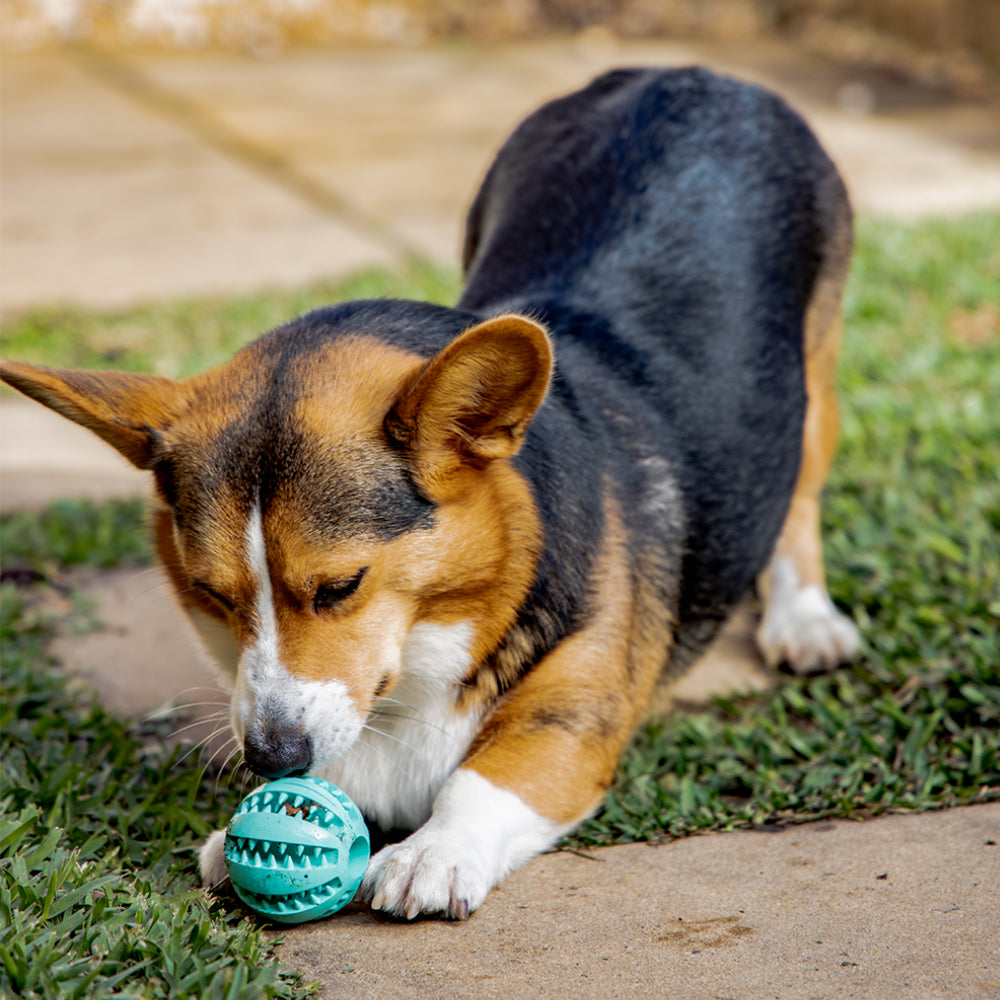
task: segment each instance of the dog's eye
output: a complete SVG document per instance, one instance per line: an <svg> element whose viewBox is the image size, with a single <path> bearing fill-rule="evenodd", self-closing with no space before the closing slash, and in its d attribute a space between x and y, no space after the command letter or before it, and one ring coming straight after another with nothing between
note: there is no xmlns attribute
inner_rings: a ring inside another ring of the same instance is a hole
<svg viewBox="0 0 1000 1000"><path fill-rule="evenodd" d="M357 591L368 568L362 568L352 577L348 579L320 585L313 598L313 607L317 612L335 607L351 596Z"/></svg>
<svg viewBox="0 0 1000 1000"><path fill-rule="evenodd" d="M195 582L194 587L227 612L232 612L235 608L233 602L226 598L209 586L201 582Z"/></svg>

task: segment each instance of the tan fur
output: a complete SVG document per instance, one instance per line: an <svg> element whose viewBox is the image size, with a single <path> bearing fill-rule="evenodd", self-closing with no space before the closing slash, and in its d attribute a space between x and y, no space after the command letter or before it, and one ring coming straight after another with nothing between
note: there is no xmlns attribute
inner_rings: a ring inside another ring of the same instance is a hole
<svg viewBox="0 0 1000 1000"><path fill-rule="evenodd" d="M467 487L471 474L484 468L490 460L511 458L519 449L528 424L547 393L553 356L544 328L521 316L501 316L470 328L423 367L395 405L387 426L394 439L417 454L419 480L434 500L446 500L461 494Z"/></svg>
<svg viewBox="0 0 1000 1000"><path fill-rule="evenodd" d="M606 504L606 527L602 551L593 574L592 616L586 627L553 649L505 698L484 726L466 765L494 784L512 791L537 813L561 824L577 821L596 808L613 779L616 763L660 674L670 643L666 630L648 629L643 618L645 601L634 596L633 575L620 516L610 500Z"/></svg>
<svg viewBox="0 0 1000 1000"><path fill-rule="evenodd" d="M282 659L292 674L304 680L346 680L362 713L397 680L382 656L387 635L403 638L415 622L474 623L471 657L477 664L501 641L531 585L541 544L541 529L528 486L505 460L516 453L532 415L547 391L552 361L546 333L538 325L519 317L502 317L476 325L430 361L362 335L342 339L296 363L297 425L349 460L353 449L361 462L388 427L400 446L414 451L419 482L439 505L434 529L408 532L388 543L360 537L332 547L302 532L303 516L312 501L291 483L266 515L264 527ZM138 465L149 467L157 451L192 442L210 442L262 387L254 344L223 365L181 383L126 374L52 371L11 363L3 374L24 391L98 433ZM193 537L180 532L162 495L154 515L155 543L182 605L228 625L241 648L255 638L254 580L246 561L245 517L223 492L214 497L215 517ZM367 570L362 586L342 607L317 613L310 604L318 584L352 578L362 567ZM472 685L464 709L475 710L496 691Z"/></svg>
<svg viewBox="0 0 1000 1000"><path fill-rule="evenodd" d="M808 401L804 428L802 461L794 493L784 525L774 551L774 557L785 557L791 561L803 585L826 586L820 532L820 494L832 464L839 432L839 410L836 395L836 372L842 334L841 304L847 275L852 240L849 217L841 222L810 303L806 318L805 339L805 376ZM766 601L770 590L768 570L760 578L759 587Z"/></svg>
<svg viewBox="0 0 1000 1000"><path fill-rule="evenodd" d="M0 377L16 388L71 420L91 430L114 447L140 469L148 468L153 456L147 430L169 416L176 399L175 383L160 377L127 373L83 371L45 368L17 362L1 362Z"/></svg>

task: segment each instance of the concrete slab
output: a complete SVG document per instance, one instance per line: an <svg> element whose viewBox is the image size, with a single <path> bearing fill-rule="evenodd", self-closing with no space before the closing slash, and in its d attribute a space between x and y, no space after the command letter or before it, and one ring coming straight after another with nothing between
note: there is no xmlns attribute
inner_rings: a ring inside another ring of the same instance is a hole
<svg viewBox="0 0 1000 1000"><path fill-rule="evenodd" d="M129 63L166 90L206 105L226 128L276 149L313 181L358 204L432 258L452 260L457 256L464 214L475 187L495 151L513 127L542 102L581 85L600 72L617 65L682 65L698 61L776 89L808 116L843 168L860 211L912 217L1000 204L1000 121L981 108L978 147L971 148L938 127L960 109L972 120L974 105L952 107L948 116L930 93L907 105L883 83L859 81L843 69L809 59L778 42L747 46L625 41L592 33L583 37L489 49L464 45L406 51L357 48L315 53L302 52L262 65L234 55L191 58L162 57Z"/></svg>
<svg viewBox="0 0 1000 1000"><path fill-rule="evenodd" d="M459 45L412 49L358 48L291 52L270 62L229 54L126 56L57 53L3 56L2 169L0 304L6 314L34 305L69 302L106 307L161 297L216 294L295 284L386 261L412 249L442 260L456 259L465 208L494 151L513 125L542 101L575 87L612 65L705 63L774 87L807 114L842 166L860 210L910 216L1000 205L1000 125L994 108L941 102L940 96L855 78L857 74L775 43L737 45L629 41L592 33L580 38L497 47Z"/></svg>
<svg viewBox="0 0 1000 1000"><path fill-rule="evenodd" d="M98 79L78 61L61 55L5 55L0 65L2 147L0 160L3 188L0 203L0 304L4 315L32 306L74 303L103 307L167 297L225 294L261 287L294 284L393 260L393 254L363 231L317 212L298 197L202 141L182 122L170 121Z"/></svg>
<svg viewBox="0 0 1000 1000"><path fill-rule="evenodd" d="M706 998L802 1000L863 997L867 1000L992 1000L1000 994L1000 845L1000 803L947 812L850 822L816 823L775 832L719 833L658 846L636 845L593 851L590 860L566 852L540 857L507 879L466 924L426 921L400 925L356 909L319 923L281 932L280 957L325 984L320 997L461 1000L535 1000L702 1000Z"/></svg>
<svg viewBox="0 0 1000 1000"><path fill-rule="evenodd" d="M23 398L0 402L0 513L21 509L38 509L59 498L79 498L97 501L146 495L150 488L149 475L138 470L121 455L90 432L32 401Z"/></svg>
<svg viewBox="0 0 1000 1000"><path fill-rule="evenodd" d="M97 693L102 704L117 715L139 721L163 720L171 742L196 748L204 745L203 762L223 763L222 747L232 748L229 724L229 695L198 643L196 635L174 600L165 572L158 566L146 569L127 568L101 573L84 573L73 577L72 585L87 596L100 627L90 633L58 635L51 644L51 652L69 673Z"/></svg>

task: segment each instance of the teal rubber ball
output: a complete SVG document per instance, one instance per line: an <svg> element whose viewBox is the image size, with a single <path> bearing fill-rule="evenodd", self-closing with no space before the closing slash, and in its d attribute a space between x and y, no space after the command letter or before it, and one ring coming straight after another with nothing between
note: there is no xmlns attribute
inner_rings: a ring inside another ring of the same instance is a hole
<svg viewBox="0 0 1000 1000"><path fill-rule="evenodd" d="M350 903L362 881L370 856L370 839L363 817L354 802L336 786L318 777L279 778L246 795L227 827L224 849L226 866L235 891L242 901L265 918L281 923L300 923L326 917Z"/></svg>

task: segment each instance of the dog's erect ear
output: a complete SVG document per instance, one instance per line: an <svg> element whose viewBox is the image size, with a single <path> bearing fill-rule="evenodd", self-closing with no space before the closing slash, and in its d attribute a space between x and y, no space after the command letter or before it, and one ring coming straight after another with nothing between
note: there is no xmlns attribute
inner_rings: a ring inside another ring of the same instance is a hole
<svg viewBox="0 0 1000 1000"><path fill-rule="evenodd" d="M467 330L437 355L424 364L385 419L387 434L396 444L414 452L421 472L439 481L464 464L480 467L493 460L512 457L518 451L529 423L546 395L552 371L552 351L546 331L537 323L515 314L490 319Z"/></svg>
<svg viewBox="0 0 1000 1000"><path fill-rule="evenodd" d="M148 469L154 461L155 431L168 423L179 394L177 383L165 378L138 374L45 368L17 362L0 362L0 378L26 395L92 431L115 448L140 469Z"/></svg>

